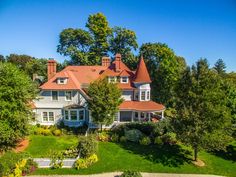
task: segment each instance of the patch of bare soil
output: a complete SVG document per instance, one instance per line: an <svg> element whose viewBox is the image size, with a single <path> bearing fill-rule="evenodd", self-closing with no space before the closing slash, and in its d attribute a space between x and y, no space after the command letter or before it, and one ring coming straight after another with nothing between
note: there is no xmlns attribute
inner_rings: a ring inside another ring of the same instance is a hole
<svg viewBox="0 0 236 177"><path fill-rule="evenodd" d="M29 144L29 139L25 139L21 141L17 144L17 146L12 150L17 153L24 151L28 146Z"/></svg>
<svg viewBox="0 0 236 177"><path fill-rule="evenodd" d="M205 164L202 160L198 159L197 161L192 161L193 164L199 167L204 167L205 165Z"/></svg>

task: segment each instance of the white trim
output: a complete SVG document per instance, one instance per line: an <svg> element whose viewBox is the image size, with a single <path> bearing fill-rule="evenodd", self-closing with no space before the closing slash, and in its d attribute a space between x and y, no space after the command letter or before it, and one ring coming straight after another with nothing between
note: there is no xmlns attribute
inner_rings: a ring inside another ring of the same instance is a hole
<svg viewBox="0 0 236 177"><path fill-rule="evenodd" d="M55 112L53 111L45 111L41 112L41 119L43 123L50 123L55 122ZM53 121L49 121L49 112L52 112L53 114L53 118L54 120ZM47 114L47 121L44 121L43 113L46 112Z"/></svg>
<svg viewBox="0 0 236 177"><path fill-rule="evenodd" d="M85 120L85 109L64 109L63 114L63 120L66 121L70 121L74 122L83 121ZM71 111L76 111L76 113L77 119L75 120L71 120ZM83 111L83 119L80 120L79 117L80 119L79 115L79 112L82 111ZM65 111L68 111L68 119L65 119Z"/></svg>

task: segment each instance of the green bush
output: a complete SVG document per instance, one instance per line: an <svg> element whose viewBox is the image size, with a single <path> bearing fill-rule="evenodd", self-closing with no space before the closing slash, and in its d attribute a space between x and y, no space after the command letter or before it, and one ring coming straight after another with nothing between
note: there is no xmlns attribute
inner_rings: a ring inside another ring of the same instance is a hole
<svg viewBox="0 0 236 177"><path fill-rule="evenodd" d="M109 137L110 137L108 133L104 131L99 133L98 132L97 138L98 140L104 142L109 141Z"/></svg>
<svg viewBox="0 0 236 177"><path fill-rule="evenodd" d="M38 165L37 163L33 161L34 160L30 158L28 159L27 160L27 161L23 169L22 168L22 172L23 176L27 176L25 175L29 174L35 170L37 170L35 169L39 166Z"/></svg>
<svg viewBox="0 0 236 177"><path fill-rule="evenodd" d="M162 138L161 140L161 136L160 138L159 136L154 139L154 144L158 145L162 145L163 143Z"/></svg>
<svg viewBox="0 0 236 177"><path fill-rule="evenodd" d="M138 142L142 145L147 145L151 144L151 141L149 137L144 137Z"/></svg>
<svg viewBox="0 0 236 177"><path fill-rule="evenodd" d="M123 172L121 176L119 177L142 177L141 173L139 172L128 170L124 172Z"/></svg>
<svg viewBox="0 0 236 177"><path fill-rule="evenodd" d="M125 132L125 136L128 141L136 142L140 142L139 141L143 136L143 134L140 130L134 129L126 131Z"/></svg>
<svg viewBox="0 0 236 177"><path fill-rule="evenodd" d="M79 154L79 149L78 151L77 147L71 146L70 148L66 149L63 153L63 155L67 158L76 158Z"/></svg>
<svg viewBox="0 0 236 177"><path fill-rule="evenodd" d="M51 135L52 134L50 130L51 129L45 128L44 130L43 128L42 135L47 136Z"/></svg>
<svg viewBox="0 0 236 177"><path fill-rule="evenodd" d="M79 149L81 159L82 158L86 158L92 155L92 154L96 154L98 147L98 143L96 139L93 135L88 135L90 136L81 136L80 135L78 144L77 148Z"/></svg>
<svg viewBox="0 0 236 177"><path fill-rule="evenodd" d="M6 150L10 147L14 146L16 142L17 138L15 133L14 131L6 121L0 121L0 152Z"/></svg>
<svg viewBox="0 0 236 177"><path fill-rule="evenodd" d="M34 134L37 135L43 135L43 133L44 129L40 127L39 127L35 129Z"/></svg>
<svg viewBox="0 0 236 177"><path fill-rule="evenodd" d="M96 154L93 154L87 158L80 158L77 160L76 161L74 165L75 168L79 170L79 169L83 169L87 168L92 165L92 164L97 162L98 160L98 158Z"/></svg>
<svg viewBox="0 0 236 177"><path fill-rule="evenodd" d="M176 134L172 132L169 132L165 134L162 136L162 141L166 144L170 144L171 145L176 144L177 140L176 139Z"/></svg>
<svg viewBox="0 0 236 177"><path fill-rule="evenodd" d="M62 131L58 129L56 129L52 131L53 135L57 136L61 136L62 135Z"/></svg>
<svg viewBox="0 0 236 177"><path fill-rule="evenodd" d="M0 164L1 170L0 172L1 176L7 176L12 173L12 172L15 168L17 163L23 159L26 158L28 158L28 155L24 153L17 153L11 152L7 152L2 156L0 158Z"/></svg>
<svg viewBox="0 0 236 177"><path fill-rule="evenodd" d="M125 136L121 136L120 138L120 142L125 143L123 142L127 142L127 138Z"/></svg>
<svg viewBox="0 0 236 177"><path fill-rule="evenodd" d="M111 141L114 142L118 142L119 140L119 135L115 134L114 133L111 137Z"/></svg>

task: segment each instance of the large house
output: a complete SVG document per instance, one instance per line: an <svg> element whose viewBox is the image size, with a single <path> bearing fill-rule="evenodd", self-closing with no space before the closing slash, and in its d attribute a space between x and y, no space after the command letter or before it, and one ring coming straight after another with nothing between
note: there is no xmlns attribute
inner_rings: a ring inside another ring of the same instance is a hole
<svg viewBox="0 0 236 177"><path fill-rule="evenodd" d="M107 77L109 82L115 82L122 91L122 96L124 100L119 107L119 111L114 118L114 124L122 122L145 121L149 121L155 118L163 118L165 107L161 104L151 101L150 98L151 91L150 86L151 80L142 56L139 62L136 71L131 70L122 62L120 54L116 54L114 61L111 62L109 57L102 57L102 66L68 66L60 72L56 71L56 60L48 60L48 81L40 86L40 95L38 99L34 101L34 110L36 117L36 123L44 125L52 125L62 121L68 126L79 126L86 124L92 127L96 126L92 121L92 119L87 102L89 98L86 92L90 83L102 77Z"/></svg>

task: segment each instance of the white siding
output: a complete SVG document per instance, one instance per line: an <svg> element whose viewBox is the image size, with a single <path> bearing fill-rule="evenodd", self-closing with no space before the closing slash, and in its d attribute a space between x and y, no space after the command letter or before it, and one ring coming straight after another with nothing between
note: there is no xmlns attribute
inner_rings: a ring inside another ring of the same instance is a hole
<svg viewBox="0 0 236 177"><path fill-rule="evenodd" d="M53 125L59 122L62 118L62 110L60 109L36 109L35 112L35 118L36 122L34 123L38 123L42 125ZM43 112L53 112L54 114L54 122L47 122L43 121Z"/></svg>

